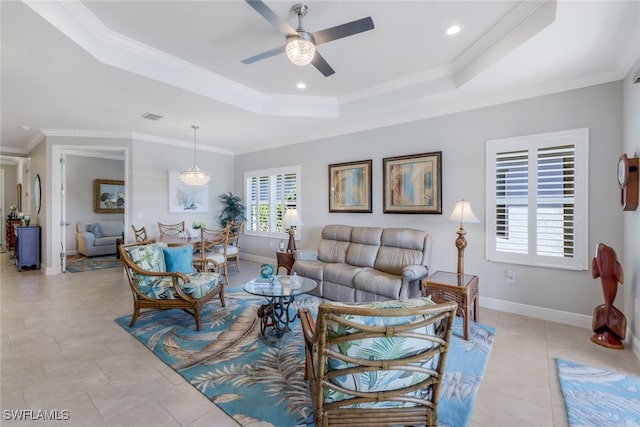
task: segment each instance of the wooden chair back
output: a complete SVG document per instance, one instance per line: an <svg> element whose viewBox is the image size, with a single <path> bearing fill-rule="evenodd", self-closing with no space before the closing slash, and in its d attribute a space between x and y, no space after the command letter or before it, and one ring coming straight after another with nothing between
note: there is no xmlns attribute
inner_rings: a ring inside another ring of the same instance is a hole
<svg viewBox="0 0 640 427"><path fill-rule="evenodd" d="M137 242L142 242L148 240L148 236L146 230L146 229L143 225L141 228L137 228L133 225L131 225L132 229L134 233L136 243Z"/></svg>
<svg viewBox="0 0 640 427"><path fill-rule="evenodd" d="M435 305L423 298L414 300L378 302L359 306L336 303L324 303L320 305L316 322L306 308L300 311L306 346L306 376L309 380L316 427L333 425L350 426L369 426L416 425L437 426L437 416L439 389L443 376L457 305L454 301Z"/></svg>
<svg viewBox="0 0 640 427"><path fill-rule="evenodd" d="M212 229L204 227L200 229L201 234L198 251L194 255L194 265L197 270L202 271L218 271L222 270L225 277L226 283L229 283L228 277L227 260L227 247L232 237L230 232L231 228L228 224L226 228L220 229Z"/></svg>
<svg viewBox="0 0 640 427"><path fill-rule="evenodd" d="M181 221L181 222L173 224L166 224L158 222L158 226L161 238L164 236L177 236L181 234L186 232L185 221Z"/></svg>
<svg viewBox="0 0 640 427"><path fill-rule="evenodd" d="M232 242L229 248L227 248L227 255L226 253L227 261L229 266L235 265L238 272L240 272L239 261L240 240L240 236L242 232L244 225L244 221L239 221L237 222L228 222L231 228L230 232L231 234L230 239L231 237Z"/></svg>

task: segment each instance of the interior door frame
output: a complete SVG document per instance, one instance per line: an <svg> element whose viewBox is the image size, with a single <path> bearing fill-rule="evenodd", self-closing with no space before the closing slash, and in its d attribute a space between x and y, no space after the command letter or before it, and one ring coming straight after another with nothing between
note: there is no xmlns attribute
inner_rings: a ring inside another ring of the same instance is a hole
<svg viewBox="0 0 640 427"><path fill-rule="evenodd" d="M45 274L62 274L62 264L60 260L64 246L62 229L63 217L62 196L63 186L65 182L64 169L59 159L70 154L78 154L78 152L112 151L113 152L124 153L124 177L125 183L131 183L130 162L130 147L126 146L70 145L59 145L52 145L51 164L51 185L47 186L47 197L45 201L48 207L47 211L51 213L46 220L50 238L47 244L47 253L50 254L51 265L47 265ZM127 231L130 227L130 222L131 203L125 203L124 223L125 239L127 238ZM125 200L131 201L131 185L125 185Z"/></svg>

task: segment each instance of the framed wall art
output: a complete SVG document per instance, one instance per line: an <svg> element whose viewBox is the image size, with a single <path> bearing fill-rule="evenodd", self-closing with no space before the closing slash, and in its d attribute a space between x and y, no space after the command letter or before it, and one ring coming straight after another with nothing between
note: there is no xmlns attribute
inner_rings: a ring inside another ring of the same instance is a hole
<svg viewBox="0 0 640 427"><path fill-rule="evenodd" d="M329 165L329 212L360 213L372 213L372 160L364 160L362 161L334 164Z"/></svg>
<svg viewBox="0 0 640 427"><path fill-rule="evenodd" d="M203 213L208 212L208 185L194 186L187 185L182 182L179 177L180 171L169 171L169 213Z"/></svg>
<svg viewBox="0 0 640 427"><path fill-rule="evenodd" d="M94 179L94 212L99 213L124 213L125 203L125 192L124 181L120 180Z"/></svg>
<svg viewBox="0 0 640 427"><path fill-rule="evenodd" d="M441 152L419 154L387 158L383 158L383 183L384 191L383 195L384 213L442 214Z"/></svg>

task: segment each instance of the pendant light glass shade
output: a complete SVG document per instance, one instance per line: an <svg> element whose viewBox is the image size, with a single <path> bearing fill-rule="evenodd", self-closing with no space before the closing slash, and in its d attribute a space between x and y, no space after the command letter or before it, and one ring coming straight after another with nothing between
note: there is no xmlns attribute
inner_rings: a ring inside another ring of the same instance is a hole
<svg viewBox="0 0 640 427"><path fill-rule="evenodd" d="M290 61L296 65L301 66L307 65L312 61L316 51L314 43L310 40L304 38L304 35L309 33L299 33L299 35L287 37L287 41L285 50Z"/></svg>
<svg viewBox="0 0 640 427"><path fill-rule="evenodd" d="M196 159L196 133L199 126L195 125L191 125L194 130L194 162L192 166L188 169L180 172L180 180L187 185L198 186L207 184L210 180L210 176L206 171L202 170L197 166Z"/></svg>

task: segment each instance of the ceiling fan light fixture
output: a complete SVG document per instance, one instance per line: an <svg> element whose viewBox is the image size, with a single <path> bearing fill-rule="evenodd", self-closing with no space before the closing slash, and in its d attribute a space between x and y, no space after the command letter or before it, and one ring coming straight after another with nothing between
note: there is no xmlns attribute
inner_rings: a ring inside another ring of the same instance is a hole
<svg viewBox="0 0 640 427"><path fill-rule="evenodd" d="M311 34L304 32L302 32L294 36L288 36L286 46L285 48L287 56L292 63L299 66L303 66L308 65L312 61L316 51L315 45L311 39ZM308 38L304 36L308 36Z"/></svg>
<svg viewBox="0 0 640 427"><path fill-rule="evenodd" d="M188 169L180 172L180 179L184 184L192 186L199 186L206 185L210 180L210 176L206 171L202 170L197 166L196 159L196 137L197 129L200 127L196 125L191 125L194 130L194 162L192 166Z"/></svg>

